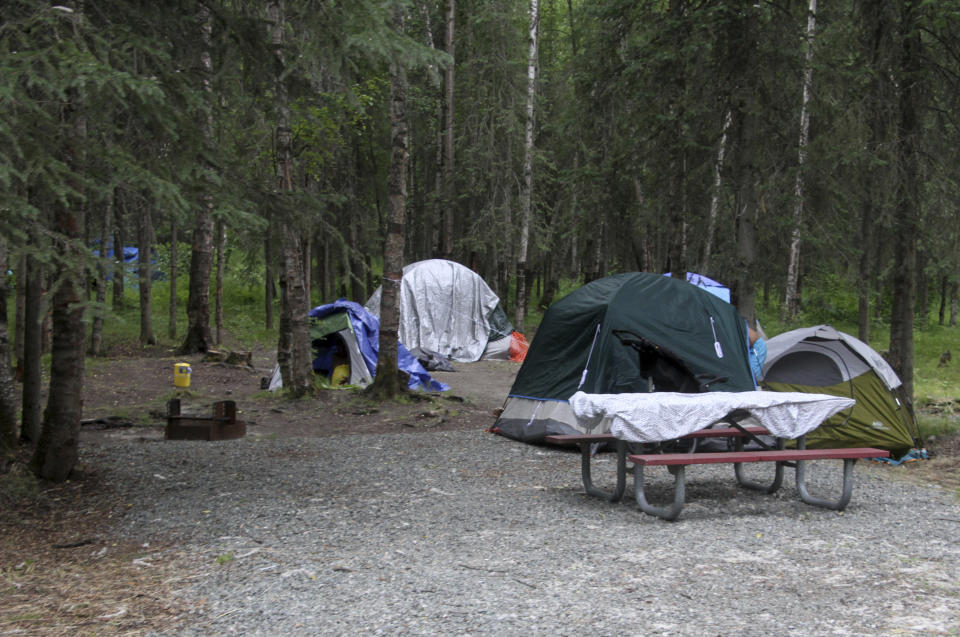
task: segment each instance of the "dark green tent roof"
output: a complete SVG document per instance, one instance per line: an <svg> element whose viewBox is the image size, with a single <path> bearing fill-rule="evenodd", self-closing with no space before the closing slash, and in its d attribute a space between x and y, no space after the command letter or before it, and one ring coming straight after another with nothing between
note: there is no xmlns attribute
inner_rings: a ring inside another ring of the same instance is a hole
<svg viewBox="0 0 960 637"><path fill-rule="evenodd" d="M596 280L576 290L551 306L545 314L509 395L540 399L566 400L579 389L591 393L649 392L646 380L641 376L637 351L621 343L614 332L622 329L672 353L695 375L724 379L709 386L712 391L749 391L755 388L747 356L746 323L733 306L683 280L651 273L623 273Z"/></svg>

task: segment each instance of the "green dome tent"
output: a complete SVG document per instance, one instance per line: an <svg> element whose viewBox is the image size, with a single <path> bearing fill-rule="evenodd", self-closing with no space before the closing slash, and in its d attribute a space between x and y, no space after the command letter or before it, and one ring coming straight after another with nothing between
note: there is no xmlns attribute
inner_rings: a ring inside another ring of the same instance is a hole
<svg viewBox="0 0 960 637"><path fill-rule="evenodd" d="M919 431L902 394L902 383L888 363L867 344L828 325L821 325L793 330L767 339L767 357L763 372L762 384L765 388L777 391L795 391L827 394L854 398L857 402L851 409L837 414L806 436L808 448L876 447L889 450L896 455L902 455L918 445Z"/></svg>
<svg viewBox="0 0 960 637"><path fill-rule="evenodd" d="M649 273L623 273L595 280L554 303L546 312L493 430L520 441L538 442L548 435L581 433L567 400L578 390L590 393L618 393L660 391L748 391L756 389L748 363L746 323L733 306L685 280Z"/></svg>

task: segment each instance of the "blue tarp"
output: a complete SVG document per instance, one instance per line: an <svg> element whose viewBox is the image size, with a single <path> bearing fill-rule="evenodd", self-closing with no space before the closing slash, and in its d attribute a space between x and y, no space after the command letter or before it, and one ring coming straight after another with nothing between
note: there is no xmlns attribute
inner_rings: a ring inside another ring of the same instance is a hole
<svg viewBox="0 0 960 637"><path fill-rule="evenodd" d="M136 287L138 282L136 278L138 274L139 258L139 247L125 246L122 250L123 261L127 272L131 277L127 284ZM159 270L156 267L151 267L151 280L156 281L165 279L165 273ZM112 244L107 250L107 258L114 258L114 250ZM156 264L155 250L151 250L151 257L150 262L152 266ZM93 248L93 253L96 257L100 255L99 246ZM108 281L113 280L113 272L108 271L106 277Z"/></svg>
<svg viewBox="0 0 960 637"><path fill-rule="evenodd" d="M701 274L690 272L686 272L686 279L687 281L703 289L728 303L731 303L731 294L729 288L720 283ZM672 276L669 272L663 276Z"/></svg>
<svg viewBox="0 0 960 637"><path fill-rule="evenodd" d="M347 313L355 334L361 354L371 375L375 377L377 365L379 342L379 320L371 314L361 305L355 302L340 299L332 303L319 306L309 312L310 317L318 319L343 310ZM427 371L402 343L398 343L398 368L409 375L409 388L413 390L438 391L445 391L449 389L449 385L433 379Z"/></svg>
<svg viewBox="0 0 960 637"><path fill-rule="evenodd" d="M926 449L917 449L912 449L899 459L887 458L871 458L874 462L890 464L894 466L916 461L930 459Z"/></svg>

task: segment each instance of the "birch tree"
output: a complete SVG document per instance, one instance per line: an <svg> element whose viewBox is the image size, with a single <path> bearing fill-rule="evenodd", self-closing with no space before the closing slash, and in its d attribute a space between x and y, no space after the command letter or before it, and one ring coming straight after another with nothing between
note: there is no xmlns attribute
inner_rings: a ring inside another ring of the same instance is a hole
<svg viewBox="0 0 960 637"><path fill-rule="evenodd" d="M519 246L516 268L516 286L515 325L517 329L523 331L527 306L527 280L529 241L532 210L533 170L536 83L537 75L537 61L539 26L539 7L538 0L531 0L529 20L526 100L526 117L523 174L523 183L520 200L520 217L521 215Z"/></svg>
<svg viewBox="0 0 960 637"><path fill-rule="evenodd" d="M455 91L455 14L456 0L446 0L444 45L450 60L444 71L444 96L443 169L444 192L442 250L444 258L452 260L454 240L456 208L457 209L454 165L455 159L454 135Z"/></svg>
<svg viewBox="0 0 960 637"><path fill-rule="evenodd" d="M720 206L720 200L723 184L723 172L728 140L728 136L732 120L732 113L727 109L725 117L720 141L718 146L716 159L714 163L714 179L707 219L706 235L704 241L704 249L700 267L700 271L704 273L710 272L714 235L715 235Z"/></svg>
<svg viewBox="0 0 960 637"><path fill-rule="evenodd" d="M810 123L809 108L813 85L813 62L817 5L817 0L809 0L805 41L806 46L802 85L802 98L800 114L800 128L798 144L798 162L794 190L793 225L791 235L782 320L787 321L795 317L799 308L798 286L801 245L801 230L804 219L804 172L807 161L807 150Z"/></svg>

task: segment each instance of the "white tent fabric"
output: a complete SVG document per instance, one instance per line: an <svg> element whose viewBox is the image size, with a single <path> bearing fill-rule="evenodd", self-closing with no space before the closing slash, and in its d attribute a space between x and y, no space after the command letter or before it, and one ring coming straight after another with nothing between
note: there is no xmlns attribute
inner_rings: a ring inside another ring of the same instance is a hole
<svg viewBox="0 0 960 637"><path fill-rule="evenodd" d="M499 304L499 298L478 274L458 263L440 259L431 259L404 266L401 288L399 339L411 352L428 351L439 353L454 361L471 362L481 359L487 346L491 327L489 318ZM379 318L381 288L378 288L364 306L368 311Z"/></svg>
<svg viewBox="0 0 960 637"><path fill-rule="evenodd" d="M713 424L732 411L739 409L747 410L756 422L766 427L774 436L792 439L807 433L835 414L854 405L853 399L827 395L798 392L747 391L743 392L710 392L698 394L667 392L617 394L589 394L578 391L568 400L579 424L587 431L608 432L621 439L632 442L654 442L675 439Z"/></svg>
<svg viewBox="0 0 960 637"><path fill-rule="evenodd" d="M819 325L810 327L800 328L783 333L766 340L767 354L764 370L772 368L779 358L790 352L813 350L823 353L828 348L833 352L832 359L842 358L843 365L837 365L843 371L849 370L851 377L863 372L862 361L866 361L883 381L888 389L893 390L903 384L896 373L884 359L866 343L848 334L839 331L828 325ZM858 354L862 360L858 360L856 356L852 356L847 348L835 346L841 342Z"/></svg>
<svg viewBox="0 0 960 637"><path fill-rule="evenodd" d="M495 340L489 340L482 356L486 360L510 360L510 347L513 339L509 336Z"/></svg>

